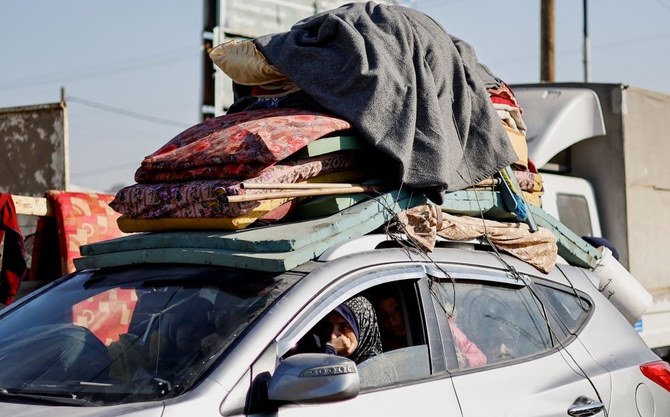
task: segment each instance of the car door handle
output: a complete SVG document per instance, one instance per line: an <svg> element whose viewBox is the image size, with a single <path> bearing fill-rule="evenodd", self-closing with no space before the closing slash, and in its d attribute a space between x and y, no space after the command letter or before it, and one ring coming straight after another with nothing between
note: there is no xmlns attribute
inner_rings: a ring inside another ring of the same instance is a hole
<svg viewBox="0 0 670 417"><path fill-rule="evenodd" d="M605 407L603 403L591 399L583 396L581 396L575 400L575 401L567 410L568 415L572 416L581 417L586 417L595 415L604 410Z"/></svg>

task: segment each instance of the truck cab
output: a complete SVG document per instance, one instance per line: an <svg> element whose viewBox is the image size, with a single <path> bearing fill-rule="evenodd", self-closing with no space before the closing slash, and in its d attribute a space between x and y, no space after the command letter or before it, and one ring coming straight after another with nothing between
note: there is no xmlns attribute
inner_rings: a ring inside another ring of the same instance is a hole
<svg viewBox="0 0 670 417"><path fill-rule="evenodd" d="M658 354L667 359L670 354L670 285L659 244L664 240L670 226L666 203L668 167L664 160L662 133L668 131L670 111L670 96L619 84L554 83L516 85L512 87L524 111L523 116L528 129L527 134L529 157L541 171L544 182L543 209L581 236L605 237L613 243L620 255L620 261L653 296L654 301L636 327L641 336Z"/></svg>
<svg viewBox="0 0 670 417"><path fill-rule="evenodd" d="M544 194L542 200L543 209L558 219L580 236L601 236L600 221L593 187L588 180L570 174L570 150L572 145L580 141L606 134L602 110L597 96L593 91L586 89L556 89L548 87L529 87L519 86L514 88L515 94L524 109L524 120L528 128L527 138L529 157L542 172L544 187Z"/></svg>

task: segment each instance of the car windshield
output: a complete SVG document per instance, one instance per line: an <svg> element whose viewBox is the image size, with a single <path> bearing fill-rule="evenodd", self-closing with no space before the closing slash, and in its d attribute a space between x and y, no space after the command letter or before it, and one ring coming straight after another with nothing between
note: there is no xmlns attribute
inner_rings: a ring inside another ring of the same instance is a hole
<svg viewBox="0 0 670 417"><path fill-rule="evenodd" d="M65 398L79 400L85 405L104 405L164 399L175 396L189 389L264 310L297 279L297 275L287 274L279 275L261 272L212 267L162 265L79 272L24 304L0 316L0 391L6 395L37 395L52 399Z"/></svg>

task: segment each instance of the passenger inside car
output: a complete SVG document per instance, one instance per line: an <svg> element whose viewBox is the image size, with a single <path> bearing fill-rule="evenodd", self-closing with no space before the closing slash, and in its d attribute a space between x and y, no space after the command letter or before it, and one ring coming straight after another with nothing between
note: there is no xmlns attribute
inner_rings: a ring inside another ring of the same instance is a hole
<svg viewBox="0 0 670 417"><path fill-rule="evenodd" d="M384 351L402 348L408 346L407 330L404 311L396 294L389 291L378 294L375 305L379 319ZM457 327L452 316L448 320L452 334L460 367L464 368L477 367L486 365L487 359L483 352Z"/></svg>
<svg viewBox="0 0 670 417"><path fill-rule="evenodd" d="M187 317L180 322L175 335L175 345L180 363L186 363L194 357L199 356L205 353L201 345L201 341L206 337L214 333L214 328L213 324L198 317Z"/></svg>
<svg viewBox="0 0 670 417"><path fill-rule="evenodd" d="M214 353L234 329L237 324L237 317L235 317L236 310L230 306L231 300L231 296L224 292L218 292L215 298L213 309L211 315L210 320L214 327L214 331L210 334L205 336L202 340L201 347L205 352Z"/></svg>
<svg viewBox="0 0 670 417"><path fill-rule="evenodd" d="M332 311L321 321L318 332L326 353L336 354L350 358L357 364L382 353L382 344L376 314L370 302L364 296L356 296L346 301Z"/></svg>
<svg viewBox="0 0 670 417"><path fill-rule="evenodd" d="M189 328L194 326L186 322L190 322L189 316L196 321L201 309L207 309L211 303L204 299L200 299L190 294L176 303L171 303L167 301L176 298L174 293L162 292L145 293L140 297L132 318L130 324L128 333L120 334L117 341L112 342L107 349L112 360L110 367L110 377L126 382L136 382L141 379L145 379L154 373L163 375L167 372L172 374L179 365L180 351L185 352L189 347L192 336Z"/></svg>
<svg viewBox="0 0 670 417"><path fill-rule="evenodd" d="M375 303L376 310L379 321L384 351L392 350L406 347L410 345L408 334L408 330L406 327L405 312L397 296L396 292L391 289L387 290L377 295Z"/></svg>
<svg viewBox="0 0 670 417"><path fill-rule="evenodd" d="M202 347L202 340L215 331L211 318L214 310L213 302L201 297L194 297L181 304L174 313L173 319L162 336L166 338L171 348L163 351L162 363L168 373L178 374L204 357L207 353Z"/></svg>
<svg viewBox="0 0 670 417"><path fill-rule="evenodd" d="M525 286L523 291L517 288L503 285L487 286L471 283L459 283L456 293L456 304L460 310L458 323L487 356L489 364L526 357L544 351L552 346L552 334L548 319L541 311L537 311L539 303L534 293ZM584 311L580 305L576 304L577 311Z"/></svg>

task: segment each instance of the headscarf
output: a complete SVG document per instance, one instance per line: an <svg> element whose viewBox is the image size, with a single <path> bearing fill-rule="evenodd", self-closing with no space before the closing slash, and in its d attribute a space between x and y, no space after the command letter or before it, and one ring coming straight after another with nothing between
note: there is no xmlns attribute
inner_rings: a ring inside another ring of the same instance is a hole
<svg viewBox="0 0 670 417"><path fill-rule="evenodd" d="M352 329L355 335L357 340L360 338L360 330L358 322L352 310L344 303L335 308L334 311L341 315L347 322Z"/></svg>
<svg viewBox="0 0 670 417"><path fill-rule="evenodd" d="M358 327L359 331L357 335L357 339L358 345L352 354L348 357L358 364L372 357L382 353L382 344L376 314L372 305L364 296L356 296L344 302L342 305L347 308L353 313L353 317L356 321L356 326L352 325L352 329ZM347 316L343 316L347 321Z"/></svg>

